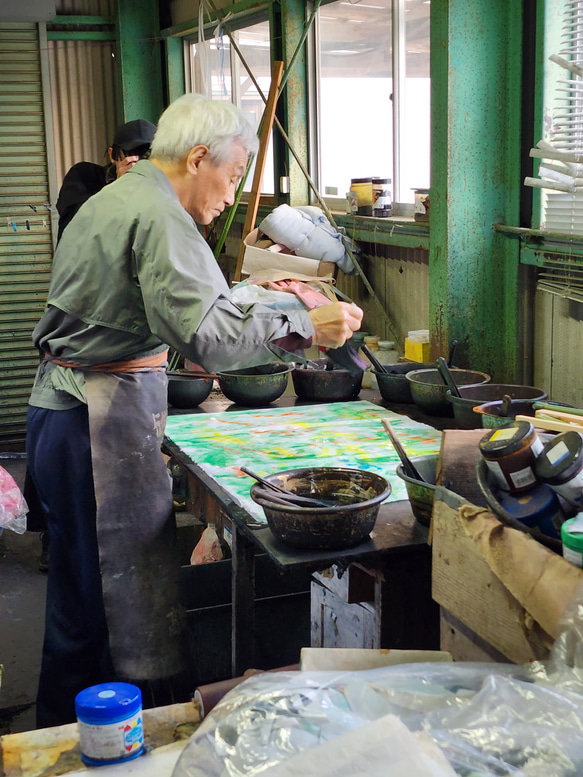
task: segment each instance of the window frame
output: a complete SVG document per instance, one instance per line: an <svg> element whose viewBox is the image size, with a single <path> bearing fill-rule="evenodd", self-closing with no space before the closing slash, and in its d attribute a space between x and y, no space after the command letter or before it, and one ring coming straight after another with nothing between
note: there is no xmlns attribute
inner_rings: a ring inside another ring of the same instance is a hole
<svg viewBox="0 0 583 777"><path fill-rule="evenodd" d="M405 94L406 28L405 0L392 0L391 15L391 29L393 96L392 126L393 152L392 186L394 211L392 218L401 218L406 215L413 215L413 207L406 203L399 207L402 199L401 182L401 162L404 113L401 109L402 101L400 95ZM335 197L325 196L319 151L321 144L321 125L320 108L321 102L318 90L320 79L320 63L318 54L320 47L318 15L316 15L311 33L308 37L309 44L307 49L308 65L308 75L307 80L309 115L315 119L310 123L309 142L309 155L310 165L317 188L327 206L332 210L346 212L345 194ZM306 17L315 5L309 1L306 5ZM323 0L319 7L320 9L336 0ZM431 134L431 121L428 130Z"/></svg>

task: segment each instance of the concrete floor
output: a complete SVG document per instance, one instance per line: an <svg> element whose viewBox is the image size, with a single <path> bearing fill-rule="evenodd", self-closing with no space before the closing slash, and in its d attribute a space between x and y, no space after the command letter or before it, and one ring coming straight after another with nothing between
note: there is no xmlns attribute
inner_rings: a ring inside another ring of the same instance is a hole
<svg viewBox="0 0 583 777"><path fill-rule="evenodd" d="M19 535L5 529L0 534L0 663L3 667L0 688L0 735L31 730L35 728L35 702L44 629L44 610L46 590L46 574L39 572L38 563L41 547L38 533L29 532ZM22 490L26 465L24 459L9 459L0 457L0 466L9 471Z"/></svg>

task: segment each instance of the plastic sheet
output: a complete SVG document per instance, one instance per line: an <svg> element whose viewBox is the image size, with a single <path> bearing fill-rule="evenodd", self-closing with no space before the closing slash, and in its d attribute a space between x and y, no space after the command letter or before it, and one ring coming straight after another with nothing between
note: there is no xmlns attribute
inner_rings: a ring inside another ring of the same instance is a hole
<svg viewBox="0 0 583 777"><path fill-rule="evenodd" d="M19 534L23 534L26 530L26 517L28 508L21 491L11 475L2 467L0 467L0 531L3 529L9 529Z"/></svg>
<svg viewBox="0 0 583 777"><path fill-rule="evenodd" d="M241 777L262 772L309 777L305 765L311 761L298 755L311 749L323 776L348 773L334 768L333 754L349 758L347 733L362 728L360 742L373 742L378 749L378 764L355 768L354 774L406 774L396 769L406 756L405 743L391 753L384 751L367 727L375 720L377 728L397 717L411 733L428 738L444 755L454 773L463 777L572 777L583 774L583 588L565 612L561 633L555 643L550 662L519 666L508 664L454 663L407 664L359 672L289 672L257 675L238 686L217 705L190 740L177 763L173 777ZM441 774L439 764L430 758L425 764L411 764L410 774L427 776Z"/></svg>

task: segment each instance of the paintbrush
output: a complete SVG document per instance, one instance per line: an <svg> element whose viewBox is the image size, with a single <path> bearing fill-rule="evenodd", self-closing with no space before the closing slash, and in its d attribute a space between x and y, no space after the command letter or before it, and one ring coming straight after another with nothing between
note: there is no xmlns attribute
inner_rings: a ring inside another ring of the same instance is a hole
<svg viewBox="0 0 583 777"><path fill-rule="evenodd" d="M397 437L388 419L382 419L382 423L391 440L392 443L402 463L405 474L412 479L423 482L427 482L420 474L417 469L407 455Z"/></svg>

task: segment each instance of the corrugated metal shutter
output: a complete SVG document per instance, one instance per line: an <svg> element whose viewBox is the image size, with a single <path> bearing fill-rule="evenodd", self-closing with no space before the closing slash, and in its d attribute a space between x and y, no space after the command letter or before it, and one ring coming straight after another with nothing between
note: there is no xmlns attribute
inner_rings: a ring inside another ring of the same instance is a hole
<svg viewBox="0 0 583 777"><path fill-rule="evenodd" d="M42 89L39 35L37 25L31 24L0 24L0 443L24 438L26 407L39 356L32 345L31 334L44 309L50 277L52 254L51 220L48 208L49 192Z"/></svg>

